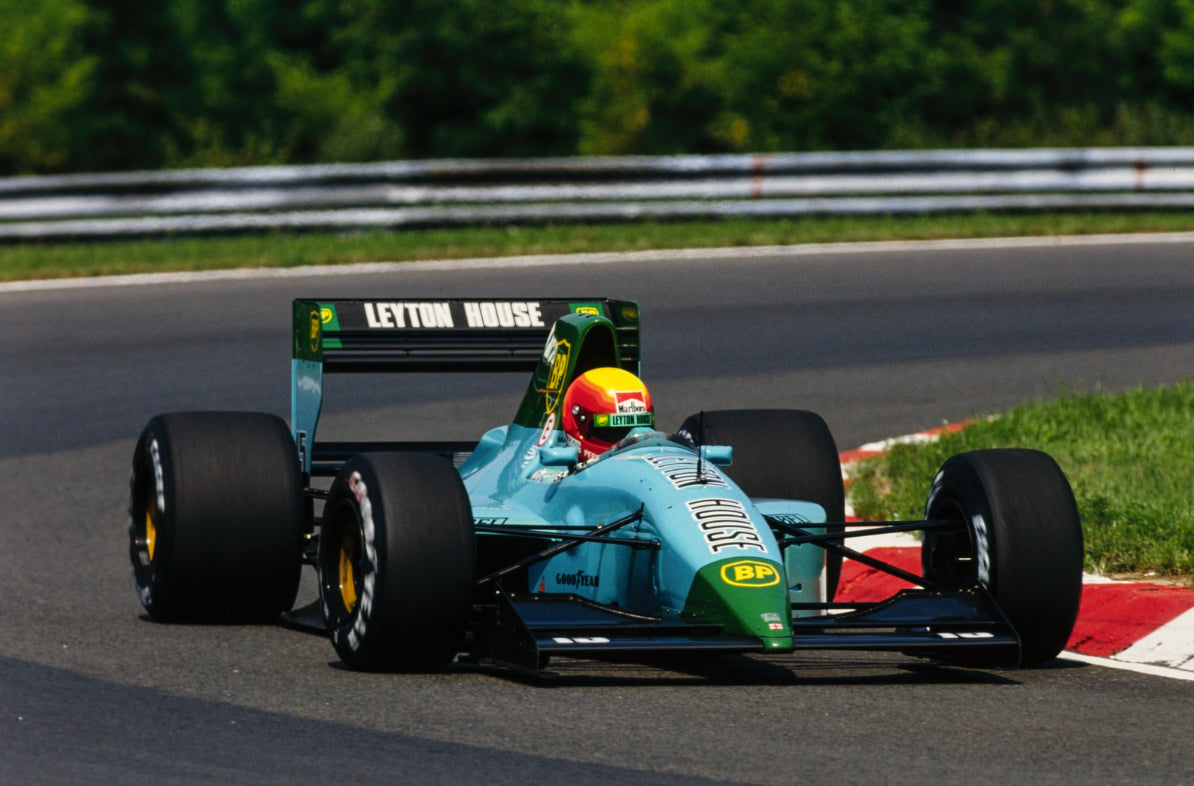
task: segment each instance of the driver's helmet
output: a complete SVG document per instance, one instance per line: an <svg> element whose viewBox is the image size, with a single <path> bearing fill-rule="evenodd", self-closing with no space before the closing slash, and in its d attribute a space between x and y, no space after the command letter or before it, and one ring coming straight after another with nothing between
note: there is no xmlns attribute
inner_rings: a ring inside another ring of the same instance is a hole
<svg viewBox="0 0 1194 786"><path fill-rule="evenodd" d="M562 402L562 426L569 444L576 445L581 461L591 461L622 440L631 429L638 427L652 427L654 423L651 397L643 382L630 372L618 368L604 367L588 371L576 378L569 387Z"/></svg>

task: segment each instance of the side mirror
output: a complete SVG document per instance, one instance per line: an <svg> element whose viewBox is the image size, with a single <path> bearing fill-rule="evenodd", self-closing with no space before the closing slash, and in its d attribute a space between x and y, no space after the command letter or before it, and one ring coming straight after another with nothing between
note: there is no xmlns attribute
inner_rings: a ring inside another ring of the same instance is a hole
<svg viewBox="0 0 1194 786"><path fill-rule="evenodd" d="M573 446L546 446L539 449L539 460L542 465L550 467L571 467L578 463L578 449Z"/></svg>
<svg viewBox="0 0 1194 786"><path fill-rule="evenodd" d="M732 464L732 446L724 445L703 445L699 447L702 459L716 466L728 466Z"/></svg>

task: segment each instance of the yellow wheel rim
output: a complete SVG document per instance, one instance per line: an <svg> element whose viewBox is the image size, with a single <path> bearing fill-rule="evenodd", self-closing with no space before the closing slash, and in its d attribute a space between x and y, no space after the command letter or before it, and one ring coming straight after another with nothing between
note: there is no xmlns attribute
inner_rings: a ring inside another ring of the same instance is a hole
<svg viewBox="0 0 1194 786"><path fill-rule="evenodd" d="M339 589L344 608L349 612L353 611L358 600L357 575L354 556L356 541L351 531L345 533L341 542L339 554Z"/></svg>
<svg viewBox="0 0 1194 786"><path fill-rule="evenodd" d="M154 558L156 539L156 530L154 509L151 505L146 511L145 524L145 546L150 561L152 562Z"/></svg>

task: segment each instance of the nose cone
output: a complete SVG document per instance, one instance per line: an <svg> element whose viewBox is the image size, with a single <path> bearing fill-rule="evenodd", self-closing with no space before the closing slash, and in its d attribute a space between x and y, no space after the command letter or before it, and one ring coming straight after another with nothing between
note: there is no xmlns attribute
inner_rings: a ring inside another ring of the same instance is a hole
<svg viewBox="0 0 1194 786"><path fill-rule="evenodd" d="M790 624L789 596L781 564L766 559L738 558L724 560L706 565L697 572L683 609L682 616L686 621L720 623L728 634L755 636L760 639L768 650L788 651L793 648Z"/></svg>

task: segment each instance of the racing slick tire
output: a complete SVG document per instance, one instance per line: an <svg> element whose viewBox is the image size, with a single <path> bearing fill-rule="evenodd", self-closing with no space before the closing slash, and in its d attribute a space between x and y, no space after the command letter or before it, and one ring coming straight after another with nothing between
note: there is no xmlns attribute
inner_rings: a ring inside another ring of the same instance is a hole
<svg viewBox="0 0 1194 786"><path fill-rule="evenodd" d="M343 663L350 668L373 671L431 672L443 670L462 649L475 580L476 545L471 505L459 475L450 462L438 456L419 454L379 453L354 456L342 467L329 490L320 530L318 568L321 605L332 642Z"/></svg>
<svg viewBox="0 0 1194 786"><path fill-rule="evenodd" d="M1048 454L1027 449L996 449L957 454L944 462L928 493L925 518L958 520L960 526L952 530L926 530L922 547L924 576L939 584L965 586L979 582L988 589L1021 639L1021 666L1035 666L1053 658L1064 648L1076 620L1082 587L1083 534L1072 490L1062 470ZM982 659L960 654L949 659L980 665Z"/></svg>
<svg viewBox="0 0 1194 786"><path fill-rule="evenodd" d="M156 621L191 622L266 622L292 607L299 585L306 524L303 483L292 438L286 423L271 414L242 412L185 412L157 415L145 427L135 447L130 492L130 552L136 588L146 612Z"/></svg>
<svg viewBox="0 0 1194 786"><path fill-rule="evenodd" d="M696 445L730 445L733 450L733 461L725 472L749 496L811 501L823 507L829 522L845 522L844 491L839 455L832 435L825 421L817 413L801 410L770 409L708 411L690 416L683 423L679 433L687 435ZM826 601L832 600L840 579L842 555L826 550ZM829 531L840 531L842 527L830 527Z"/></svg>

